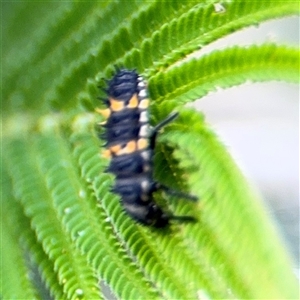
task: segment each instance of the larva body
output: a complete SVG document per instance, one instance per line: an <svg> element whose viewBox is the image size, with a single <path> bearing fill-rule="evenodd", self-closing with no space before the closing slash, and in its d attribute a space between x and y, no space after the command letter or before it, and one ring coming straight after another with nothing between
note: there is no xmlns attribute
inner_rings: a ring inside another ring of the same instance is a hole
<svg viewBox="0 0 300 300"><path fill-rule="evenodd" d="M160 207L154 201L153 196L153 192L160 188L169 189L154 181L153 176L153 154L157 132L160 128L175 118L177 114L170 115L167 119L154 128L149 125L149 121L148 110L149 102L146 84L142 77L132 70L123 69L117 71L111 80L108 81L107 98L103 99L108 108L103 110L97 110L103 115L107 117L106 123L102 124L104 128L104 132L101 136L106 142L104 155L111 158L107 171L113 173L116 178L115 184L112 189L113 192L120 195L124 209L132 218L143 224L158 227L163 227L167 225L170 219L175 217L164 213ZM192 219L189 217L181 217L185 219Z"/></svg>

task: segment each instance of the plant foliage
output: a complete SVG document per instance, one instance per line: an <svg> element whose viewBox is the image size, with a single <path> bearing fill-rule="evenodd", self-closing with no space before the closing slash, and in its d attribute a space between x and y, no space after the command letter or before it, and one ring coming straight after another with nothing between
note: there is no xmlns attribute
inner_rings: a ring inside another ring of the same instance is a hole
<svg viewBox="0 0 300 300"><path fill-rule="evenodd" d="M107 285L116 299L215 299L219 298L284 299L298 298L297 282L292 272L290 260L258 197L251 189L233 160L199 112L184 107L184 105L202 97L219 87L226 88L250 81L282 80L297 83L299 75L299 50L289 46L266 43L245 47L237 46L189 59L189 55L218 39L245 27L267 20L299 13L299 3L295 1L247 1L235 0L219 2L208 0L204 1L128 1L2 2L2 88L2 134L1 261L1 299L46 299L50 294L53 299L107 299ZM156 200L177 215L193 215L198 221L194 224L173 223L168 229L159 230L138 225L122 211L118 197L109 191L114 177L104 172L108 162L98 154L100 144L94 124L102 119L94 113L98 92L97 85L104 86L103 78L111 76L115 65L135 68L147 77L152 101L151 108L152 123L156 123L174 110L180 110L180 117L165 129L159 140L155 158L155 177L169 186L196 194L201 201L192 203L157 193Z"/></svg>

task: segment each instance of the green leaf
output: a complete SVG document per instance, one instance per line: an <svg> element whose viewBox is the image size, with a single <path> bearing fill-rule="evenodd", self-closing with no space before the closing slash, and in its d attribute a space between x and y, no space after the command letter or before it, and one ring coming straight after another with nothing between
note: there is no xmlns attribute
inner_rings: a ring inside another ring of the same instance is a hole
<svg viewBox="0 0 300 300"><path fill-rule="evenodd" d="M247 47L234 47L216 51L202 57L192 59L181 65L159 73L152 77L150 83L150 90L152 98L159 102L170 101L183 104L202 97L218 88L227 88L244 83L247 81L260 82L274 80L282 80L297 83L299 80L299 53L298 49L270 43L266 43L258 46L254 45Z"/></svg>
<svg viewBox="0 0 300 300"><path fill-rule="evenodd" d="M207 259L220 255L217 262L212 261L211 265L220 273L231 282L226 284L241 290L245 297L253 299L282 297L293 298L293 293L284 295L280 293L290 284L290 292L293 288L292 279L284 280L290 271L285 276L281 267L287 263L282 255L282 248L274 230L267 221L266 213L259 202L255 193L250 190L245 180L229 156L220 144L216 137L199 116L195 112L187 111L181 111L181 116L179 124L174 125L174 129L164 137L171 143L177 146L175 156L184 170L190 170L192 174L189 179L191 190L194 194L201 195L201 205L197 213L200 217L199 223L186 234L190 245L197 249L201 249L203 255L207 255ZM255 267L255 272L249 271ZM273 287L275 280L278 284Z"/></svg>
<svg viewBox="0 0 300 300"><path fill-rule="evenodd" d="M2 272L0 296L4 299L45 299L51 297L55 299L107 299L106 284L117 299L230 299L290 299L299 297L297 281L292 271L289 255L265 210L258 195L253 191L225 148L197 111L185 109L184 105L220 88L228 88L249 81L258 82L276 80L297 83L299 76L299 50L290 46L267 43L245 47L236 46L202 55L196 52L216 40L238 30L263 21L299 13L299 4L295 1L239 1L235 0L219 2L209 0L198 2L188 1L12 2L3 3L2 38L3 47L2 140L1 165L2 181L1 217L2 227L1 246ZM104 87L103 78L112 76L114 65L135 68L147 78L152 101L150 109L152 123L156 124L174 110L180 111L180 118L162 130L155 153L155 178L171 187L197 195L201 201L191 202L156 193L155 200L166 210L178 215L191 215L198 220L194 223L173 222L169 228L159 230L137 224L122 210L119 197L109 192L115 178L105 172L108 161L99 154L99 141L95 124L103 120L93 112L97 104L98 86Z"/></svg>
<svg viewBox="0 0 300 300"><path fill-rule="evenodd" d="M83 294L89 299L99 297L95 290L97 290L97 284L92 271L86 264L86 260L74 246L71 242L71 237L64 232L61 222L59 222L62 212L55 209L55 204L52 200L55 193L62 193L66 201L68 197L67 191L61 191L61 184L57 182L55 191L48 190L49 183L39 167L36 165L37 161L33 151L27 151L32 146L23 140L12 141L12 145L6 146L13 150L6 158L8 165L9 173L13 172L13 184L15 184L15 193L25 210L25 214L31 219L31 225L37 237L38 242L42 245L44 251L53 266L53 270L56 274L57 280L62 287L64 292L68 298L75 299ZM55 295L56 289L51 292ZM32 247L37 247L33 243Z"/></svg>
<svg viewBox="0 0 300 300"><path fill-rule="evenodd" d="M7 172L2 168L1 177L2 196L1 199L1 261L2 262L1 266L1 294L4 299L19 299L23 298L32 299L37 299L37 293L33 285L29 281L28 262L22 252L23 251L27 251L21 237L24 233L23 228L29 229L30 225L28 221L24 216L21 208L15 200L12 194L11 195L12 187ZM5 273L5 281L2 277ZM6 214L9 210L10 214Z"/></svg>

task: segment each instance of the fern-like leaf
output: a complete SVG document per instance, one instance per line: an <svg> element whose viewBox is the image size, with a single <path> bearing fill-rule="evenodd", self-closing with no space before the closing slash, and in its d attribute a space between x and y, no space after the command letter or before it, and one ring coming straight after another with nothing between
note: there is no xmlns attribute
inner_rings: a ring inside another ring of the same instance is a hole
<svg viewBox="0 0 300 300"><path fill-rule="evenodd" d="M106 298L105 284L109 286L114 296L120 299L173 299L262 298L277 299L298 298L297 282L291 270L291 263L282 243L259 198L251 189L225 148L211 130L200 113L182 107L186 104L200 98L220 87L226 88L250 81L282 80L294 83L299 81L299 50L286 45L267 43L245 47L236 46L201 56L201 51L190 60L190 55L214 41L242 28L270 19L299 13L299 4L294 1L248 1L234 0L218 2L208 0L197 3L190 1L149 1L53 2L8 2L3 4L3 41L2 148L2 200L1 210L2 242L1 247L2 269L0 297L4 299L24 298L35 299L51 297L55 299L97 299ZM115 178L105 172L108 161L99 155L100 141L96 136L95 123L102 119L93 113L98 93L97 85L104 86L102 78L111 76L114 65L135 68L147 77L152 101L150 109L153 125L174 110L180 111L180 118L166 127L159 139L155 156L155 179L176 188L197 195L201 201L193 203L156 193L155 198L165 209L177 215L193 215L197 220L194 224L174 223L168 228L160 230L142 226L133 221L122 209L119 197L109 192Z"/></svg>

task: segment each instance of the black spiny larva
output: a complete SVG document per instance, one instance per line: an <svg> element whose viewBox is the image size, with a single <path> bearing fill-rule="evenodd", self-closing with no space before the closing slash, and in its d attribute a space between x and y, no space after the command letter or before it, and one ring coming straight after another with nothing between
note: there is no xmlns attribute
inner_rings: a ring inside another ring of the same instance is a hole
<svg viewBox="0 0 300 300"><path fill-rule="evenodd" d="M194 220L194 218L189 216L176 216L164 213L162 209L154 202L152 193L160 189L175 195L195 200L195 197L179 192L170 190L169 188L153 180L153 154L157 134L160 129L177 117L177 113L171 114L154 128L149 125L148 112L149 101L147 91L146 84L142 77L133 70L122 69L117 71L111 80L107 81L109 87L105 90L107 93L107 98L103 99L108 108L103 110L98 109L96 110L107 118L106 122L102 125L105 129L101 137L107 141L104 155L111 158L107 171L113 173L117 179L112 189L113 192L120 195L124 209L132 218L143 224L158 227L163 227L168 225L170 219L176 219L188 221Z"/></svg>

